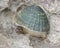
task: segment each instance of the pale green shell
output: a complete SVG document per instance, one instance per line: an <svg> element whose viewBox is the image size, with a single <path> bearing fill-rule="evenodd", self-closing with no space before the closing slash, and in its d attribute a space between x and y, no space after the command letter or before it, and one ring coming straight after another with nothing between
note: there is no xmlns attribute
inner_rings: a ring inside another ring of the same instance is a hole
<svg viewBox="0 0 60 48"><path fill-rule="evenodd" d="M16 23L20 25L22 25L26 27L31 30L39 32L48 32L49 30L49 24L48 19L46 14L43 10L43 9L36 5L31 5L33 6L28 6L21 11L20 13L20 10L15 18L16 18Z"/></svg>

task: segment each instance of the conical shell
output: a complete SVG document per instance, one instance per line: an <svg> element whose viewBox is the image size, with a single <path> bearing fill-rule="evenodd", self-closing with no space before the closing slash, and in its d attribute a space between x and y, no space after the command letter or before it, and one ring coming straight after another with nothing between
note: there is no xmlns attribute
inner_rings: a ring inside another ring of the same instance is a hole
<svg viewBox="0 0 60 48"><path fill-rule="evenodd" d="M16 16L15 17L17 25L18 24L27 29L25 30L28 31L33 32L33 34L36 32L40 33L40 32L44 33L48 33L49 29L49 23L47 17L47 16L43 10L43 9L36 5L30 5L32 6L28 6L21 11L20 13L20 10ZM38 35L38 34L37 33L37 35Z"/></svg>

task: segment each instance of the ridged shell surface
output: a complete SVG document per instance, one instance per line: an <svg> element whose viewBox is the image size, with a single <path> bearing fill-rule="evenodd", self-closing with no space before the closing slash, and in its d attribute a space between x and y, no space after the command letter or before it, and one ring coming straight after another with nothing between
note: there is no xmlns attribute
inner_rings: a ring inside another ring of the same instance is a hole
<svg viewBox="0 0 60 48"><path fill-rule="evenodd" d="M47 17L47 16L43 10L43 9L36 5L30 5L32 6L28 6L21 11L20 13L20 10L16 16L15 15L16 21L16 23L20 25L22 25L26 27L31 30L41 32L48 32L49 30L49 23Z"/></svg>

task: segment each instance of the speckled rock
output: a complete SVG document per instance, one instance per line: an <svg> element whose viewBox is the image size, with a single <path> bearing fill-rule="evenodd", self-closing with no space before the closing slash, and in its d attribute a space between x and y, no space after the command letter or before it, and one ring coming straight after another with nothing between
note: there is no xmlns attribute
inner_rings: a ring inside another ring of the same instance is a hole
<svg viewBox="0 0 60 48"><path fill-rule="evenodd" d="M49 17L50 25L51 26L50 32L48 38L46 40L41 40L40 38L37 38L37 37L32 37L30 38L30 37L23 34L18 34L16 33L16 26L14 24L12 19L13 18L13 15L11 15L11 13L14 14L11 12L12 10L13 12L16 12L17 9L20 5L19 5L21 3L21 4L25 4L25 2L24 3L20 2L20 0L0 0L0 6L1 8L0 8L0 12L2 11L3 9L5 9L7 6L10 6L8 7L11 11L7 12L6 10L1 13L0 13L0 48L18 48L19 47L20 48L21 47L21 48L25 48L26 47L26 48L60 48L60 15L54 15L54 14L53 15L50 15L50 13L56 13L56 14L59 14L60 11L60 0L33 0L34 3L36 3L37 5L41 5L45 10L49 11L47 13L50 12L49 14L49 16L46 17ZM29 5L30 2L31 1L32 4L32 0L25 0L27 4ZM20 43L20 42L22 42ZM53 42L51 43L51 42ZM53 43L55 43L53 44ZM23 0L22 0L23 1ZM15 1L16 1L16 2ZM19 44L20 44L20 45ZM58 45L57 45L58 44Z"/></svg>
<svg viewBox="0 0 60 48"><path fill-rule="evenodd" d="M8 5L9 0L0 0L0 11L1 11L9 6Z"/></svg>

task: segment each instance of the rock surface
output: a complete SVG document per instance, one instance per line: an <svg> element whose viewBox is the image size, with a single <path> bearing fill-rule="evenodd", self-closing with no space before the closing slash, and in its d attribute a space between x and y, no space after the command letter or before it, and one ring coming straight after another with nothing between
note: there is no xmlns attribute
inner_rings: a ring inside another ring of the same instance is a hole
<svg viewBox="0 0 60 48"><path fill-rule="evenodd" d="M9 0L0 0L0 11L1 11L9 6L8 5Z"/></svg>
<svg viewBox="0 0 60 48"><path fill-rule="evenodd" d="M59 10L60 6L60 1L58 0L37 0L39 1L35 0L0 0L0 48L60 48L60 8ZM33 37L30 36L25 34L19 34L15 33L17 32L16 28L17 28L16 24L14 24L13 18L15 14L16 13L18 8L22 6L20 5L25 5L23 4L29 5L34 4L41 5L43 8L47 13L50 23L50 32L48 36L45 40L41 40L41 38Z"/></svg>

